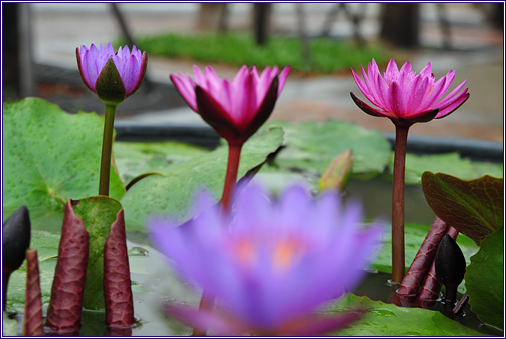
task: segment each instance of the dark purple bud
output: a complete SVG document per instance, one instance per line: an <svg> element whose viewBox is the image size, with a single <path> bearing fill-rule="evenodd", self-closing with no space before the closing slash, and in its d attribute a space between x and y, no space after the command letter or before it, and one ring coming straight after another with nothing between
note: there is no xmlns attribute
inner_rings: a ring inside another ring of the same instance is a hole
<svg viewBox="0 0 506 339"><path fill-rule="evenodd" d="M463 279L466 271L466 262L463 254L460 248L450 235L446 234L443 238L438 248L435 259L436 277L446 286L447 294L446 299L452 302L456 302L456 289Z"/></svg>
<svg viewBox="0 0 506 339"><path fill-rule="evenodd" d="M4 222L2 231L3 235L2 253L3 255L3 268L2 272L3 276L2 283L2 308L4 312L6 309L6 300L8 283L11 273L19 268L25 259L25 253L30 244L31 228L29 213L27 207L23 205L18 209Z"/></svg>
<svg viewBox="0 0 506 339"><path fill-rule="evenodd" d="M8 218L3 225L3 245L2 249L3 255L3 270L8 269L13 271L19 268L25 259L25 253L30 244L31 231L31 227L29 213L27 207L23 205Z"/></svg>

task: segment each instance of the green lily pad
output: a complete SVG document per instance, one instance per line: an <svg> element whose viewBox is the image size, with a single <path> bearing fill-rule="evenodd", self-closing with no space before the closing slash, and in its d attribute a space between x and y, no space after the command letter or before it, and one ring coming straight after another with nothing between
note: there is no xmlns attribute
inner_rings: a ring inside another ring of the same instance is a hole
<svg viewBox="0 0 506 339"><path fill-rule="evenodd" d="M210 153L207 149L183 143L170 141L168 142L115 142L113 148L116 167L125 186L133 179L144 173L153 172L165 173L170 166L180 162L186 161L198 156Z"/></svg>
<svg viewBox="0 0 506 339"><path fill-rule="evenodd" d="M89 254L88 265L86 275L86 283L83 307L90 310L105 309L104 287L104 253L106 241L110 234L111 226L117 219L118 212L122 209L121 203L114 199L104 196L96 196L82 199L76 204L72 204L72 208L76 216L80 219L84 221L84 226L89 234Z"/></svg>
<svg viewBox="0 0 506 339"><path fill-rule="evenodd" d="M429 226L406 223L405 226L405 266L407 271L410 266L426 236L430 228ZM372 263L371 268L381 272L390 273L392 272L392 252L391 231L391 227L389 227L384 237L382 244L383 247L376 258ZM457 238L457 242L461 249L468 264L470 263L470 258L478 251L479 247L470 239L463 234L459 234ZM462 288L459 290L464 294L465 290L461 284Z"/></svg>
<svg viewBox="0 0 506 339"><path fill-rule="evenodd" d="M493 174L502 173L503 168L502 164L498 164L474 162L468 159L460 157L459 153L454 152L452 153L426 155L418 155L407 153L406 156L405 179L407 184L421 184L421 179L423 172L428 171L446 173L465 180L473 179L488 174ZM393 158L392 156L389 168L391 174L393 169Z"/></svg>
<svg viewBox="0 0 506 339"><path fill-rule="evenodd" d="M314 122L294 123L278 121L272 121L264 126L280 126L286 133L284 147L275 158L275 164L281 168L290 169L296 169L314 172L319 174L323 173L329 164L334 158L348 149L352 149L353 155L352 177L370 178L384 171L389 162L392 153L390 144L380 132L366 129L353 123L341 121L328 121L321 124Z"/></svg>
<svg viewBox="0 0 506 339"><path fill-rule="evenodd" d="M145 233L145 223L150 215L167 216L181 222L188 220L196 191L206 188L215 194L217 201L223 189L228 155L228 148L220 147L214 151L205 155L171 166L165 175L153 175L146 178L133 185L121 200L125 210L125 220L129 231L137 230ZM279 128L274 128L266 132L258 134L245 143L242 150L238 175L239 179L252 169L264 163L268 155L276 151L282 143L283 137L283 131Z"/></svg>
<svg viewBox="0 0 506 339"><path fill-rule="evenodd" d="M56 257L58 253L58 249L60 238L60 234L39 230L32 230L30 248L37 249L39 261L40 282L42 302L47 305L50 299L50 294L56 263ZM26 277L26 260L20 268L13 272L9 280L6 308L7 310L17 312L23 312L24 308Z"/></svg>
<svg viewBox="0 0 506 339"><path fill-rule="evenodd" d="M61 229L65 201L69 199L78 199L98 194L99 176L104 118L92 113L66 114L58 106L37 98L27 98L19 101L4 103L3 120L3 215L5 219L22 205L26 205L30 212L32 229L41 229L56 231ZM117 173L111 168L110 196L119 199L124 194L125 190Z"/></svg>
<svg viewBox="0 0 506 339"><path fill-rule="evenodd" d="M503 295L504 289L503 279L504 277L504 263L503 259L504 253L504 235L501 227L501 229L486 237L481 243L480 251L471 257L471 264L467 267L465 276L467 292L470 298L469 302L471 306L471 310L477 314L479 319L486 324L487 324L503 329L504 299Z"/></svg>
<svg viewBox="0 0 506 339"><path fill-rule="evenodd" d="M18 322L14 319L10 319L7 315L6 312L3 312L3 318L2 325L3 336L18 336L17 330L18 326Z"/></svg>
<svg viewBox="0 0 506 339"><path fill-rule="evenodd" d="M443 173L438 173L424 172L422 179L422 186L427 202L436 215L444 221L472 239L478 244L489 234L493 233L503 226L503 179L489 176L484 176L478 179L466 181Z"/></svg>
<svg viewBox="0 0 506 339"><path fill-rule="evenodd" d="M335 336L384 336L388 337L399 336L421 336L425 337L434 336L483 336L485 335L462 325L455 321L448 318L438 311L434 311L416 308L405 308L379 301L373 301L366 297L358 297L352 294L349 294L339 299L327 309L331 312L338 312L352 310L359 308L365 308L367 312L364 317L343 329L332 334Z"/></svg>

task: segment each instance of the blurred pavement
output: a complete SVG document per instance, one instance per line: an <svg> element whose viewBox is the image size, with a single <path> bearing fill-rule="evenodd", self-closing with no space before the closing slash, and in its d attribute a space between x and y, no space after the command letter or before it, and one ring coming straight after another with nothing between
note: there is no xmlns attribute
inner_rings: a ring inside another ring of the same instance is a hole
<svg viewBox="0 0 506 339"><path fill-rule="evenodd" d="M421 8L421 41L423 48L410 58L414 70L418 72L430 61L436 78L443 76L451 69L457 70L452 89L466 79L471 97L463 106L447 118L423 124L415 124L411 129L411 134L416 134L477 139L503 142L504 106L504 69L503 32L491 28L482 12L476 9L473 4L447 4L447 11L451 24L452 50L442 50L442 37L434 4L422 3ZM75 48L81 45L105 43L115 40L121 33L119 26L112 13L109 4L99 3L34 3L32 7L33 25L34 62L76 69ZM350 90L363 99L351 75L308 77L304 78L295 74L291 74L270 118L296 121L338 119L352 121L363 126L393 133L393 125L388 119L374 118L363 113L355 106L350 97ZM158 33L169 30L190 33L198 31L197 24L199 3L126 3L119 5L127 20L131 33L135 36ZM152 112L122 118L137 121L159 123L168 122L203 125L202 119L188 107ZM193 62L160 58L149 56L148 75L152 80L170 83L169 75L180 71L192 73ZM276 2L273 6L272 33L297 34L297 17L294 4ZM306 3L304 7L307 15L306 24L310 36L319 33L333 3ZM230 3L229 29L244 29L250 28L252 3ZM365 39L376 39L379 31L379 4L368 4L365 19L361 31ZM330 34L339 37L351 36L351 25L341 13L333 23ZM212 65L221 77L233 78L239 67ZM196 63L199 67L205 67L203 63Z"/></svg>

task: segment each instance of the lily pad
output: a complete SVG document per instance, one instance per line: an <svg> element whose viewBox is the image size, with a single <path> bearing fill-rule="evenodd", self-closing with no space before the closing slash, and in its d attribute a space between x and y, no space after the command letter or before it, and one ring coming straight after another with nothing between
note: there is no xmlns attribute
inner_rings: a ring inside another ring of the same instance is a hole
<svg viewBox="0 0 506 339"><path fill-rule="evenodd" d="M352 176L363 178L373 177L382 172L389 163L392 152L390 144L380 132L366 129L355 124L343 121L328 121L324 123L306 122L297 124L288 122L274 121L266 124L265 126L277 126L282 127L286 134L284 147L277 155L274 162L277 166L287 169L298 169L321 174L335 157L347 150L352 148L353 156Z"/></svg>
<svg viewBox="0 0 506 339"><path fill-rule="evenodd" d="M58 247L60 238L60 234L39 230L32 230L32 232L30 248L37 249L39 260L40 283L41 289L42 303L48 305L50 298L50 294L56 263L56 257L58 253ZM24 308L26 277L26 261L19 269L13 272L9 280L7 299L6 306L7 310L17 312L23 312Z"/></svg>
<svg viewBox="0 0 506 339"><path fill-rule="evenodd" d="M30 212L32 229L42 229L54 231L61 229L65 202L69 199L78 199L98 194L99 176L104 118L94 113L85 113L69 114L62 111L58 106L37 98L28 98L18 101L4 103L3 120L3 215L5 219L22 205L26 205ZM125 190L117 173L111 168L110 196L117 199L121 198Z"/></svg>
<svg viewBox="0 0 506 339"><path fill-rule="evenodd" d="M407 271L410 266L426 236L430 228L429 226L406 223L405 226L405 266ZM382 244L382 248L378 255L372 264L371 268L381 272L390 273L392 272L392 253L391 228L389 228L384 237ZM466 259L466 263L470 264L470 259L479 249L477 245L470 239L463 234L459 234L457 238L457 242L461 249ZM461 289L460 291L464 292L466 291Z"/></svg>
<svg viewBox="0 0 506 339"><path fill-rule="evenodd" d="M16 336L18 335L17 330L18 326L18 322L14 319L10 319L7 315L6 312L3 312L2 329L3 336Z"/></svg>
<svg viewBox="0 0 506 339"><path fill-rule="evenodd" d="M427 202L436 215L444 221L472 239L479 245L481 241L489 234L493 233L503 226L503 178L496 178L486 175L478 179L466 181L443 173L438 173L424 172L422 179L422 186Z"/></svg>
<svg viewBox="0 0 506 339"><path fill-rule="evenodd" d="M503 168L502 164L474 162L466 158L461 158L458 152L451 153L424 155L418 155L407 153L406 156L405 179L407 184L421 184L421 179L423 172L428 171L445 173L467 180L476 178L488 174L493 174L502 173ZM393 156L389 168L391 174L393 169Z"/></svg>
<svg viewBox="0 0 506 339"><path fill-rule="evenodd" d="M462 325L455 321L448 318L438 311L434 311L416 308L405 308L379 301L373 301L366 297L358 297L352 294L349 294L339 299L327 309L334 312L353 310L360 307L364 308L367 312L364 317L341 330L332 334L335 336L384 336L388 337L399 336L421 336L425 337L434 336L483 336L483 334Z"/></svg>
<svg viewBox="0 0 506 339"><path fill-rule="evenodd" d="M105 244L111 230L111 226L117 219L118 213L122 208L120 202L109 197L100 196L85 198L73 203L72 208L76 216L80 219L84 221L84 226L89 234L89 254L88 265L86 275L86 283L83 307L93 310L101 309L105 309L104 288L104 256Z"/></svg>
<svg viewBox="0 0 506 339"><path fill-rule="evenodd" d="M504 324L503 320L504 310L504 296L503 298L504 286L503 282L504 274L504 263L503 259L504 253L504 239L503 228L486 237L481 243L480 251L471 257L471 263L467 268L465 277L467 292L470 298L471 311L475 312L480 320L485 323L502 329Z"/></svg>
<svg viewBox="0 0 506 339"><path fill-rule="evenodd" d="M115 142L113 148L116 167L125 186L133 179L144 173L153 172L165 173L169 167L177 163L189 160L194 157L203 155L209 153L209 150L200 147L178 142L168 141L170 142Z"/></svg>
<svg viewBox="0 0 506 339"><path fill-rule="evenodd" d="M130 188L121 201L125 211L125 219L128 231L135 230L145 232L145 223L150 215L166 216L181 222L189 220L194 196L197 190L206 188L213 192L218 200L223 189L228 155L228 147L220 147L214 151L203 156L196 157L188 161L171 166L164 175L153 175L141 180ZM242 150L238 175L239 179L249 171L261 165L265 162L268 155L276 151L283 141L283 131L279 128L274 128L266 132L258 134L245 143Z"/></svg>

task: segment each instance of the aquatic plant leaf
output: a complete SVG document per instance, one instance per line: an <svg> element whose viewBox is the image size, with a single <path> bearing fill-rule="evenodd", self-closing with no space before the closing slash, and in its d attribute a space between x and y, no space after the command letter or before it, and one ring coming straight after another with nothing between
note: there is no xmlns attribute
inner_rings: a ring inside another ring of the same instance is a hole
<svg viewBox="0 0 506 339"><path fill-rule="evenodd" d="M51 294L46 321L44 327L54 335L73 335L77 334L79 330L84 297L88 262L89 244L89 236L88 232L85 228L83 220L78 217L74 212L71 205L72 201L69 199L66 203L61 237L59 242L58 251L58 256L53 283L51 289Z"/></svg>
<svg viewBox="0 0 506 339"><path fill-rule="evenodd" d="M3 313L3 318L2 322L3 326L2 327L2 333L4 337L7 336L18 336L17 328L18 326L18 322L14 319L10 319L5 311Z"/></svg>
<svg viewBox="0 0 506 339"><path fill-rule="evenodd" d="M470 298L471 311L475 312L480 320L486 324L489 324L502 329L503 327L504 302L503 293L504 288L503 281L504 272L503 251L504 240L503 228L488 236L481 242L480 250L471 258L471 263L467 268L465 277L467 292Z"/></svg>
<svg viewBox="0 0 506 339"><path fill-rule="evenodd" d="M123 329L127 329L131 331L131 326L135 324L134 313L133 297L131 285L130 269L126 241L126 234L124 216L124 211L121 209L117 216L117 220L112 223L109 235L105 243L104 256L104 291L106 315L106 325L117 330Z"/></svg>
<svg viewBox="0 0 506 339"><path fill-rule="evenodd" d="M42 306L40 286L40 277L38 265L37 250L35 249L29 249L26 251L27 273L25 303L25 310L23 320L23 336L43 336L43 321Z"/></svg>
<svg viewBox="0 0 506 339"><path fill-rule="evenodd" d="M150 172L156 172L163 173L167 171L169 167L177 163L189 160L194 157L203 155L209 153L209 150L200 147L178 142L170 141L166 142L115 142L113 146L114 157L116 166L121 179L126 187L134 179L142 174Z"/></svg>
<svg viewBox="0 0 506 339"><path fill-rule="evenodd" d="M366 297L358 297L352 294L348 295L332 304L327 310L333 312L345 311L359 307L364 307L367 311L364 317L353 323L346 328L331 334L335 336L384 336L388 337L397 336L482 336L484 335L455 321L448 318L438 311L434 311L416 308L406 308L397 306L379 301L373 301Z"/></svg>
<svg viewBox="0 0 506 339"><path fill-rule="evenodd" d="M89 234L89 258L87 267L86 282L83 307L93 310L105 309L104 288L104 255L106 242L111 230L111 225L118 219L118 214L122 209L121 203L115 199L104 196L96 196L71 202L73 211L78 218L84 221L84 226Z"/></svg>
<svg viewBox="0 0 506 339"><path fill-rule="evenodd" d="M468 180L477 178L486 174L491 175L496 175L501 176L503 169L502 164L489 163L483 162L476 162L466 158L462 158L458 152L450 152L452 153L418 155L409 153L406 154L405 177L406 184L421 184L423 171L429 171L434 173L439 172L448 174L463 179ZM389 168L390 176L393 169L393 156Z"/></svg>
<svg viewBox="0 0 506 339"><path fill-rule="evenodd" d="M54 275L56 263L56 256L58 253L58 247L60 239L60 234L37 230L32 230L32 234L30 247L38 249L40 280L42 303L48 305L50 298L50 293ZM26 266L22 264L21 268L13 272L9 281L9 289L6 304L7 310L15 312L24 312L24 308L26 277Z"/></svg>
<svg viewBox="0 0 506 339"><path fill-rule="evenodd" d="M219 147L218 149L203 156L196 157L188 161L171 166L164 175L153 175L139 181L129 189L121 201L125 211L126 226L128 231L136 230L145 232L145 225L147 218L153 215L167 216L183 223L189 219L193 202L194 195L197 190L208 188L214 193L218 202L223 189L228 153L228 147ZM283 131L279 128L275 128L256 134L245 143L242 150L238 178L245 176L249 171L256 169L266 161L268 155L276 151L283 142Z"/></svg>
<svg viewBox="0 0 506 339"><path fill-rule="evenodd" d="M286 133L284 147L275 157L274 162L279 168L302 170L320 174L324 172L328 165L335 157L349 149L352 149L353 155L352 177L368 178L373 177L384 171L390 160L392 152L390 144L380 132L366 129L355 124L343 121L328 121L324 123L309 122L295 123L280 121L267 122L264 127L280 126Z"/></svg>
<svg viewBox="0 0 506 339"><path fill-rule="evenodd" d="M494 232L503 226L503 178L496 178L486 175L478 179L466 181L443 173L433 173L426 171L422 176L422 186L427 202L436 215L451 226L455 227L458 231L472 239L479 245L481 241L489 234Z"/></svg>
<svg viewBox="0 0 506 339"><path fill-rule="evenodd" d="M422 285L432 265L439 244L446 233L447 228L447 224L437 217L436 218L416 255L397 292L398 296L410 303L414 301L419 292ZM407 306L402 303L400 304Z"/></svg>
<svg viewBox="0 0 506 339"><path fill-rule="evenodd" d="M68 199L78 199L98 194L100 164L104 118L94 113L67 114L56 105L37 98L27 98L22 100L4 103L3 118L3 215L5 219L22 205L26 205L30 212L32 229L43 229L51 231L59 231L62 225L64 206ZM116 171L111 167L110 196L120 199L125 190Z"/></svg>
<svg viewBox="0 0 506 339"><path fill-rule="evenodd" d="M422 244L430 228L429 226L406 223L405 226L405 265L407 270L410 266ZM391 235L390 226L385 234L382 245L383 247L376 258L372 263L371 268L386 273L391 273L392 252ZM457 237L457 242L461 248L468 264L470 263L470 256L474 255L478 250L479 248L472 240L462 234Z"/></svg>

